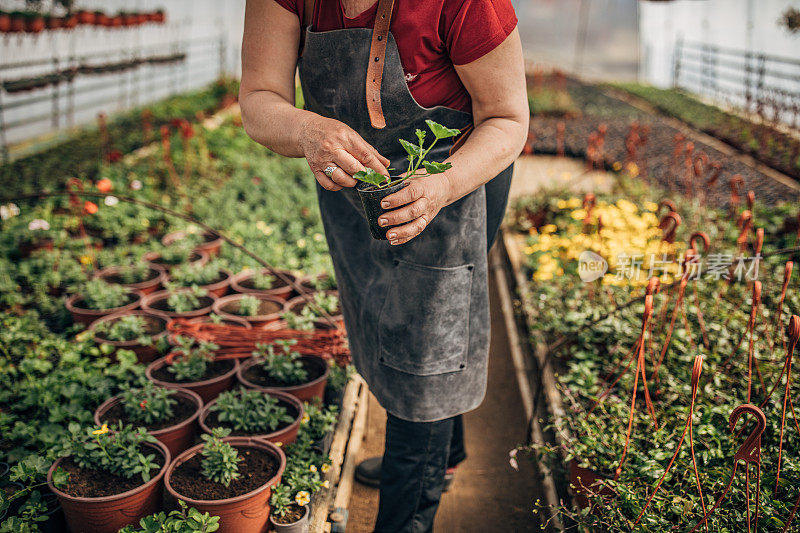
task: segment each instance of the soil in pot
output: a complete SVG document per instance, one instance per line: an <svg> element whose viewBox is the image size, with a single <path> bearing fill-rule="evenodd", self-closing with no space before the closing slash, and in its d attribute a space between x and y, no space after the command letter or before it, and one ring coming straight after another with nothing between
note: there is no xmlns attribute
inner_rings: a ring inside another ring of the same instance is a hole
<svg viewBox="0 0 800 533"><path fill-rule="evenodd" d="M222 392L230 389L236 382L236 372L238 365L236 360L224 360L210 362L201 381L194 382L184 382L176 381L173 373L169 372L165 358L161 358L150 364L146 370L146 376L158 385L169 388L184 388L198 394L205 404L213 400Z"/></svg>
<svg viewBox="0 0 800 533"><path fill-rule="evenodd" d="M232 289L238 293L243 293L257 295L269 296L286 301L294 292L293 287L278 276L271 276L273 277L270 289L263 289L255 286L254 279L255 272L251 270L240 273L235 276L231 284ZM280 271L281 274L291 281L296 281L296 277L287 271ZM260 272L264 275L269 275L269 271L265 269Z"/></svg>
<svg viewBox="0 0 800 533"><path fill-rule="evenodd" d="M191 417L198 409L197 404L188 397L176 394L170 397L177 401L172 408L173 416L168 419L162 421L147 425L129 420L122 404L118 402L105 412L100 418L99 423L107 423L109 426L114 425L120 420L127 424L140 425L146 428L150 432L156 431L174 426Z"/></svg>
<svg viewBox="0 0 800 533"><path fill-rule="evenodd" d="M203 477L201 463L203 456L198 453L176 467L170 475L170 486L181 495L196 500L221 500L238 496L254 491L265 484L278 474L280 466L279 462L272 453L255 448L243 447L235 447L242 459L238 466L241 475L227 486L209 480Z"/></svg>
<svg viewBox="0 0 800 533"><path fill-rule="evenodd" d="M95 330L102 324L112 325L123 317L130 316L139 316L144 323L144 333L152 339L152 345L142 344L136 339L122 341L108 339L105 332L95 332L94 338L95 342L108 344L119 349L128 349L133 351L136 355L139 363L150 363L158 354L155 343L158 339L166 335L166 327L170 317L164 315L143 311L121 311L101 318L95 321L89 326L89 330Z"/></svg>
<svg viewBox="0 0 800 533"><path fill-rule="evenodd" d="M392 226L382 227L378 225L378 217L388 211L380 206L381 200L387 196L400 190L407 185L407 180L395 185L383 188L379 188L373 185L361 182L356 186L356 190L361 201L372 237L379 240L387 240L386 233ZM395 176L390 179L399 179L399 176Z"/></svg>
<svg viewBox="0 0 800 533"><path fill-rule="evenodd" d="M226 423L220 423L218 420L218 412L208 412L204 420L204 424L209 428L224 427L229 427ZM287 409L287 414L296 421L300 414L296 407L292 404L281 399L278 404L279 406ZM230 435L236 437L251 437L257 435L240 430L233 430L231 427L231 431ZM278 433L293 425L294 421L293 422L280 424L272 433ZM284 444L288 444L290 442L284 442Z"/></svg>
<svg viewBox="0 0 800 533"><path fill-rule="evenodd" d="M221 360L208 363L206 372L200 381L207 381L227 374L234 370L235 364L233 360ZM154 368L151 373L152 377L160 381L181 385L191 384L191 382L184 382L176 381L173 373L169 372L167 364L158 368Z"/></svg>
<svg viewBox="0 0 800 533"><path fill-rule="evenodd" d="M167 291L159 291L144 298L142 302L142 308L146 310L154 310L165 314L171 318L190 318L207 315L211 312L213 304L216 301L214 296L210 295L198 297L198 307L193 310L185 312L175 312L168 303L169 295Z"/></svg>
<svg viewBox="0 0 800 533"><path fill-rule="evenodd" d="M258 360L247 361L240 366L241 383L247 387L254 388L275 389L285 391L304 401L308 401L315 397L322 399L326 385L329 368L325 360L315 356L302 356L298 358L307 374L306 380L301 383L286 383L269 375Z"/></svg>
<svg viewBox="0 0 800 533"><path fill-rule="evenodd" d="M85 498L97 498L118 495L144 485L141 476L135 476L129 479L124 477L115 475L105 471L88 468L83 468L77 465L71 457L66 457L58 465L69 474L69 482L60 490L71 496ZM162 469L165 465L165 458L159 454L155 454L155 461ZM142 446L142 453L149 454L153 452L152 448ZM156 477L159 472L152 472L152 478Z"/></svg>
<svg viewBox="0 0 800 533"><path fill-rule="evenodd" d="M97 319L108 315L137 308L140 304L141 300L141 294L136 291L132 291L129 295L128 303L119 307L108 309L91 309L83 307L84 303L83 296L78 293L68 298L65 305L72 316L74 322L88 326Z"/></svg>
<svg viewBox="0 0 800 533"><path fill-rule="evenodd" d="M307 533L309 529L308 521L309 511L308 505L301 507L293 503L283 517L270 515L270 521L274 530L278 533Z"/></svg>
<svg viewBox="0 0 800 533"><path fill-rule="evenodd" d="M129 283L123 275L121 267L108 267L98 272L95 276L105 280L108 283L121 285L129 288L138 290L143 294L149 294L158 290L167 279L165 272L162 268L154 265L150 265L148 278L141 281Z"/></svg>
<svg viewBox="0 0 800 533"><path fill-rule="evenodd" d="M225 318L232 316L246 320L254 327L259 327L278 320L284 309L284 302L275 298L262 296L236 294L221 298L214 304L214 312ZM259 305L256 314L251 316L241 314L240 309L240 301L246 296L252 296L259 299Z"/></svg>

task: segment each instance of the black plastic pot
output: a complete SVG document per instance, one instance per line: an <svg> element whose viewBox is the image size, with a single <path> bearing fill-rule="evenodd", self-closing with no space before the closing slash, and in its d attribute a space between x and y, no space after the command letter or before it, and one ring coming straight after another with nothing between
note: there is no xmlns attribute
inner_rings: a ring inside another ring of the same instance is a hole
<svg viewBox="0 0 800 533"><path fill-rule="evenodd" d="M387 240L386 233L392 226L382 227L378 225L378 220L379 216L387 211L381 207L380 203L383 198L398 191L408 184L404 181L391 187L381 188L362 182L357 183L356 190L362 203L373 239L383 240ZM400 177L392 177L392 179L396 179Z"/></svg>

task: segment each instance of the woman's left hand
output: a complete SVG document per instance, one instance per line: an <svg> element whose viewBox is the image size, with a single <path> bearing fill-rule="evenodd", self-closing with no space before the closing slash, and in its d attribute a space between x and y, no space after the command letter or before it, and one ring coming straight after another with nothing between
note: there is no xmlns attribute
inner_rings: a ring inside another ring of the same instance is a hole
<svg viewBox="0 0 800 533"><path fill-rule="evenodd" d="M403 189L384 198L381 203L381 207L393 210L383 214L378 219L379 226L398 226L391 228L386 235L391 245L399 245L409 241L421 233L431 222L438 212L450 202L452 188L445 172L422 177L410 179Z"/></svg>

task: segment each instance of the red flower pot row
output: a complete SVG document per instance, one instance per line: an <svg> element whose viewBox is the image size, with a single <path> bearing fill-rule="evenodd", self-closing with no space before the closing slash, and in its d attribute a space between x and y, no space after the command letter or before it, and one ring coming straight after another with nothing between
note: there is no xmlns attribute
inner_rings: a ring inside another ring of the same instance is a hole
<svg viewBox="0 0 800 533"><path fill-rule="evenodd" d="M156 23L160 24L165 22L165 15L162 11L108 15L101 12L82 11L62 16L45 15L34 13L0 12L0 33L38 33L44 30L71 29L79 25L88 25L108 27L130 27L150 23Z"/></svg>

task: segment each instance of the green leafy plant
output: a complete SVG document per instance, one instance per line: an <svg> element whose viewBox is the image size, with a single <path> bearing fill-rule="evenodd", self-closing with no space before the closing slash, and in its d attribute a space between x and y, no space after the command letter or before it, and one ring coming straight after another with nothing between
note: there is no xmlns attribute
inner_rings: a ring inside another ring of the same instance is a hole
<svg viewBox="0 0 800 533"><path fill-rule="evenodd" d="M190 258L193 252L191 243L184 241L179 241L179 242L163 249L159 253L159 257L158 262L170 265L176 265L187 262Z"/></svg>
<svg viewBox="0 0 800 533"><path fill-rule="evenodd" d="M334 405L325 406L318 402L308 402L304 404L305 415L301 424L301 428L299 434L299 438L308 440L313 443L325 437L327 433L333 430L337 422L339 414L338 406Z"/></svg>
<svg viewBox="0 0 800 533"><path fill-rule="evenodd" d="M110 284L101 279L93 279L84 284L81 291L82 301L87 309L100 310L111 309L123 306L131 300L130 292L122 286Z"/></svg>
<svg viewBox="0 0 800 533"><path fill-rule="evenodd" d="M178 403L172 396L176 394L174 390L156 386L153 382L147 381L139 387L129 387L122 391L120 395L125 412L129 419L134 422L140 422L148 425L166 420L174 416L173 407Z"/></svg>
<svg viewBox="0 0 800 533"><path fill-rule="evenodd" d="M194 285L203 286L218 282L222 277L221 267L218 261L211 261L204 265L199 263L185 263L171 270L170 274L170 278L175 284L186 287Z"/></svg>
<svg viewBox="0 0 800 533"><path fill-rule="evenodd" d="M180 287L172 283L167 283L166 288L168 292L167 304L175 313L184 313L196 310L200 307L201 303L200 298L204 297L208 295L208 291L196 285L192 285L188 287Z"/></svg>
<svg viewBox="0 0 800 533"><path fill-rule="evenodd" d="M167 513L161 512L142 518L139 522L139 529L131 525L121 529L118 533L211 533L218 530L220 526L218 516L212 516L207 512L203 513L192 507L188 507L184 501L178 500L180 508Z"/></svg>
<svg viewBox="0 0 800 533"><path fill-rule="evenodd" d="M143 262L135 262L128 265L122 266L115 275L123 284L131 284L143 282L153 278L153 274L148 264Z"/></svg>
<svg viewBox="0 0 800 533"><path fill-rule="evenodd" d="M293 498L291 492L291 488L282 483L274 487L273 487L270 499L270 504L273 516L283 518L289 513L294 505Z"/></svg>
<svg viewBox="0 0 800 533"><path fill-rule="evenodd" d="M355 374L355 368L351 365L338 365L334 359L329 359L329 365L330 369L327 383L327 387L335 391L339 391L343 390L352 375Z"/></svg>
<svg viewBox="0 0 800 533"><path fill-rule="evenodd" d="M424 147L426 132L416 128L417 144L401 139L399 141L407 153L409 162L406 174L393 180L389 177L368 168L353 175L354 178L379 188L385 188L400 183L409 178L441 173L452 167L451 163L443 163L426 160L427 155L439 140L456 136L460 133L460 130L446 127L431 120L425 120L435 138L428 147ZM420 167L424 167L424 172L418 173Z"/></svg>
<svg viewBox="0 0 800 533"><path fill-rule="evenodd" d="M275 431L283 424L292 423L294 419L289 415L287 408L279 404L279 400L266 393L256 390L240 389L221 393L217 399L216 403L210 408L210 412L216 413L218 421L225 427L229 427L234 431L243 431L250 434L266 433Z"/></svg>
<svg viewBox="0 0 800 533"><path fill-rule="evenodd" d="M312 331L315 327L315 322L319 317L306 305L299 314L289 311L284 312L280 317L286 322L288 329L303 331Z"/></svg>
<svg viewBox="0 0 800 533"><path fill-rule="evenodd" d="M237 314L250 317L258 315L261 303L261 302L257 297L250 295L245 295L238 301Z"/></svg>
<svg viewBox="0 0 800 533"><path fill-rule="evenodd" d="M258 271L253 274L250 280L253 287L260 290L268 290L272 288L275 282L276 278L268 273L264 271Z"/></svg>
<svg viewBox="0 0 800 533"><path fill-rule="evenodd" d="M70 424L69 429L70 437L64 448L65 455L71 455L74 461L82 468L100 470L129 479L139 475L144 483L149 481L153 472L161 467L155 462L156 454L143 452L143 444L158 442L143 428L134 428L119 422L113 429L104 424L98 428L85 428L76 423Z"/></svg>
<svg viewBox="0 0 800 533"><path fill-rule="evenodd" d="M297 342L293 339L291 340L278 340L271 344L256 344L256 351L253 352L253 356L258 359L263 370L271 377L288 385L296 384L305 382L308 378L308 374L303 365L301 359L301 355L297 352L291 350L291 346Z"/></svg>
<svg viewBox="0 0 800 533"><path fill-rule="evenodd" d="M121 342L134 341L134 340L143 345L148 345L152 344L152 338L147 332L147 323L143 317L136 315L127 315L115 320L102 322L97 325L94 330L97 335L106 340Z"/></svg>
<svg viewBox="0 0 800 533"><path fill-rule="evenodd" d="M238 469L238 463L242 460L235 448L221 440L230 434L230 430L225 428L214 428L211 435L205 434L200 437L205 442L200 454L204 457L201 462L202 474L208 479L228 487L232 481L240 476Z"/></svg>
<svg viewBox="0 0 800 533"><path fill-rule="evenodd" d="M22 487L10 492L0 489L0 514L8 510L12 502L22 502L20 509L14 517L8 517L0 525L0 533L12 533L39 532L38 524L46 519L47 506L42 497L42 493L37 489L47 485L46 477L52 461L40 455L29 455L11 468L9 476L10 481L20 483ZM63 488L68 481L70 475L59 466L53 473L53 482L56 487Z"/></svg>
<svg viewBox="0 0 800 533"><path fill-rule="evenodd" d="M179 336L177 338L178 346L175 350L180 353L180 356L174 360L172 364L168 366L168 371L174 375L176 381L187 382L193 382L200 381L206 373L208 368L208 364L214 360L214 354L220 347L213 343L205 341L199 341L190 337Z"/></svg>

